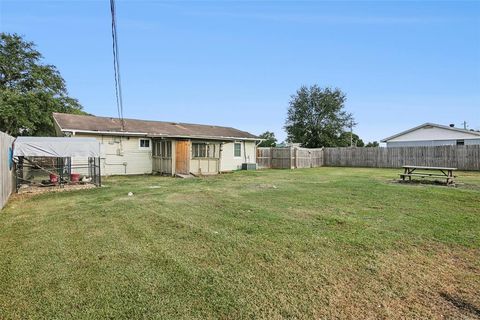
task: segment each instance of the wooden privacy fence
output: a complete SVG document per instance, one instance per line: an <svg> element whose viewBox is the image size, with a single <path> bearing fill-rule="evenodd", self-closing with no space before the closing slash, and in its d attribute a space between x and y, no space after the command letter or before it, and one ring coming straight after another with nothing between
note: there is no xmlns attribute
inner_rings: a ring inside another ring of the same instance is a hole
<svg viewBox="0 0 480 320"><path fill-rule="evenodd" d="M447 167L454 167L460 170L480 170L480 145L467 145L463 146L440 146L418 147L401 147L379 148L323 148L323 166L367 167L386 168L398 168L404 165L430 166Z"/></svg>
<svg viewBox="0 0 480 320"><path fill-rule="evenodd" d="M15 139L7 134L0 132L0 209L2 209L5 204L13 191L15 187L14 178L14 172L13 167L10 163L10 157L9 153L11 152L12 144Z"/></svg>
<svg viewBox="0 0 480 320"><path fill-rule="evenodd" d="M480 170L480 145L468 145L464 146L440 146L418 147L364 148L350 148L346 147L338 148L325 148L317 149L295 148L257 148L257 164L259 169L266 168L289 168L287 169L327 166L360 167L389 168L398 168L404 165L454 167L460 170Z"/></svg>
<svg viewBox="0 0 480 320"><path fill-rule="evenodd" d="M293 148L257 148L257 162L258 168L262 169L266 168L283 169L306 168L322 166L323 160L323 154L322 149L312 149L292 147Z"/></svg>

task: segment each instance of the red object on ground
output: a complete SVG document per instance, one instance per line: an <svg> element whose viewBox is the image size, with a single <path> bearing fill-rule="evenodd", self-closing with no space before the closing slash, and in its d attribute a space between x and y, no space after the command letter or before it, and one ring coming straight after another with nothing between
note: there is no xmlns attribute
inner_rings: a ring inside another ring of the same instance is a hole
<svg viewBox="0 0 480 320"><path fill-rule="evenodd" d="M58 176L54 174L50 174L50 182L53 183L57 183L58 181Z"/></svg>
<svg viewBox="0 0 480 320"><path fill-rule="evenodd" d="M73 182L79 182L80 180L80 174L76 173L72 173L70 177L70 181Z"/></svg>

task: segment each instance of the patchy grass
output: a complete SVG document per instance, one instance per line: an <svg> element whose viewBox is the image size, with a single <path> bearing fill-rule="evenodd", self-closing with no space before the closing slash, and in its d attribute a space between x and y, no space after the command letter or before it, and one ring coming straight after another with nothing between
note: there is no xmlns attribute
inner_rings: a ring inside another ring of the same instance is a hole
<svg viewBox="0 0 480 320"><path fill-rule="evenodd" d="M107 178L102 189L46 194L12 200L0 214L0 319L44 318L53 319L79 318L340 318L479 318L480 312L480 173L459 173L459 180L464 183L457 188L429 185L414 185L394 183L399 170L332 168L294 170L279 170L244 172L199 179L177 179L153 176Z"/></svg>

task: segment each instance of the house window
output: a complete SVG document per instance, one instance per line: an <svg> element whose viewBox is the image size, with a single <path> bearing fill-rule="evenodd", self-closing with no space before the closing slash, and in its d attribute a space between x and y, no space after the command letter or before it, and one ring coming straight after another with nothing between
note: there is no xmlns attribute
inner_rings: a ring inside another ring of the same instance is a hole
<svg viewBox="0 0 480 320"><path fill-rule="evenodd" d="M465 145L464 140L456 140L456 144L457 146L461 146Z"/></svg>
<svg viewBox="0 0 480 320"><path fill-rule="evenodd" d="M192 143L192 158L217 158L217 151L218 149L216 144L202 143Z"/></svg>
<svg viewBox="0 0 480 320"><path fill-rule="evenodd" d="M150 147L150 140L148 139L140 139L139 142L139 147L142 149L149 149Z"/></svg>
<svg viewBox="0 0 480 320"><path fill-rule="evenodd" d="M193 143L192 146L192 157L195 158L205 158L207 155L207 144L205 143Z"/></svg>
<svg viewBox="0 0 480 320"><path fill-rule="evenodd" d="M234 145L234 157L241 157L241 143L239 142L235 142Z"/></svg>
<svg viewBox="0 0 480 320"><path fill-rule="evenodd" d="M152 144L153 149L153 155L158 157L167 158L171 158L172 150L172 142L170 141L157 141Z"/></svg>

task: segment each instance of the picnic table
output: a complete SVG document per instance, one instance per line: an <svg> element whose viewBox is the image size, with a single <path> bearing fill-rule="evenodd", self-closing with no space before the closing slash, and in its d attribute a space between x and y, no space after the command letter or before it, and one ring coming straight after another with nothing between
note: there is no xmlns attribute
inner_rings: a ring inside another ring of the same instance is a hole
<svg viewBox="0 0 480 320"><path fill-rule="evenodd" d="M446 179L446 185L454 185L455 181L455 177L453 173L458 168L441 167L417 166L413 165L403 165L404 173L399 175L404 182L407 176L410 182L413 177L417 177L424 178L428 177L433 178L441 178Z"/></svg>

